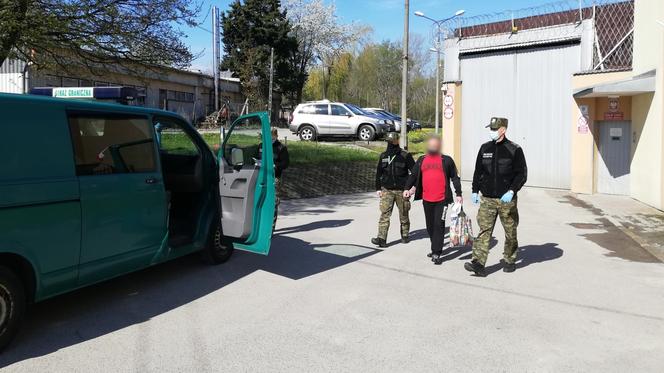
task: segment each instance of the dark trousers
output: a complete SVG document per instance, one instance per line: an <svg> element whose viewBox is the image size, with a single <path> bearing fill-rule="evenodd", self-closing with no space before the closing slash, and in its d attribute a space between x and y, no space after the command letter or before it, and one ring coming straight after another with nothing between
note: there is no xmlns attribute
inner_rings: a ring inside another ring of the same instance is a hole
<svg viewBox="0 0 664 373"><path fill-rule="evenodd" d="M431 241L431 252L434 254L440 254L443 249L444 241L445 221L443 220L443 216L445 205L444 201L436 202L431 202L423 201L424 213L425 211L426 228Z"/></svg>

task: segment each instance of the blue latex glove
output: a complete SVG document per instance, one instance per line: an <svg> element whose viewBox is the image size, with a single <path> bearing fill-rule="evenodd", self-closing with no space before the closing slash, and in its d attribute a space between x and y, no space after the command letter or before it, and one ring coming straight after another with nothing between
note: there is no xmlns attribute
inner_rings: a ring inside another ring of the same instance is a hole
<svg viewBox="0 0 664 373"><path fill-rule="evenodd" d="M512 200L514 196L514 192L512 191L507 191L501 198L501 202L506 203L510 203Z"/></svg>
<svg viewBox="0 0 664 373"><path fill-rule="evenodd" d="M471 197L471 199L472 203L477 204L479 204L480 200L479 194L477 193L473 193Z"/></svg>

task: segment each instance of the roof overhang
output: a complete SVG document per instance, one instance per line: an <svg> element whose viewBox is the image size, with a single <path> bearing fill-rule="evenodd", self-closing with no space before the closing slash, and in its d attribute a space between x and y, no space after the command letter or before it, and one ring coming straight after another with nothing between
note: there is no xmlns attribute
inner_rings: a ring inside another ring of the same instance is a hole
<svg viewBox="0 0 664 373"><path fill-rule="evenodd" d="M577 98L607 97L612 96L631 96L654 92L656 85L656 71L654 70L634 77L630 79L607 83L604 83L589 87L576 90L573 96Z"/></svg>

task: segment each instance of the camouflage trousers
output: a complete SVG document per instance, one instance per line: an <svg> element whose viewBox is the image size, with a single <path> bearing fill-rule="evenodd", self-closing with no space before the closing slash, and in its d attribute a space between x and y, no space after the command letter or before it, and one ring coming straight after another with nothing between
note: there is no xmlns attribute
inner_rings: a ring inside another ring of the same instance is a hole
<svg viewBox="0 0 664 373"><path fill-rule="evenodd" d="M519 221L519 217L516 197L509 203L504 203L498 198L490 198L482 197L477 219L480 230L478 235L474 242L472 255L473 259L484 265L486 263L490 247L491 240L497 217L499 217L505 232L505 240L503 256L506 263L515 263L518 249L517 230Z"/></svg>
<svg viewBox="0 0 664 373"><path fill-rule="evenodd" d="M275 205L273 223L273 231L275 231L278 214L278 208L280 204L282 191L282 182L281 178L276 178L275 176Z"/></svg>
<svg viewBox="0 0 664 373"><path fill-rule="evenodd" d="M410 200L403 197L403 191L399 190L390 190L383 188L380 200L380 209L381 213L378 226L378 238L386 240L390 224L390 220L395 203L398 209L401 228L401 237L408 237L410 228L409 213L411 206Z"/></svg>

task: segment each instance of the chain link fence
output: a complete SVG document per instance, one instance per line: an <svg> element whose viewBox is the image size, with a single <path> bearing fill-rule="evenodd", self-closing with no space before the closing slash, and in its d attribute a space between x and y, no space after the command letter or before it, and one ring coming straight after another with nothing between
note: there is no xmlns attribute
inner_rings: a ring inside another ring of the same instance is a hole
<svg viewBox="0 0 664 373"><path fill-rule="evenodd" d="M512 35L515 42L519 40L520 33L530 30L537 30L537 39L553 41L569 38L575 28L584 20L594 20L594 57L593 70L619 70L630 69L632 65L634 14L634 0L568 0L550 3L539 6L493 13L470 17L462 17L448 21L442 27L443 39L457 38L461 39L465 49L478 49L492 47L499 35ZM432 40L436 40L438 29L432 30Z"/></svg>

